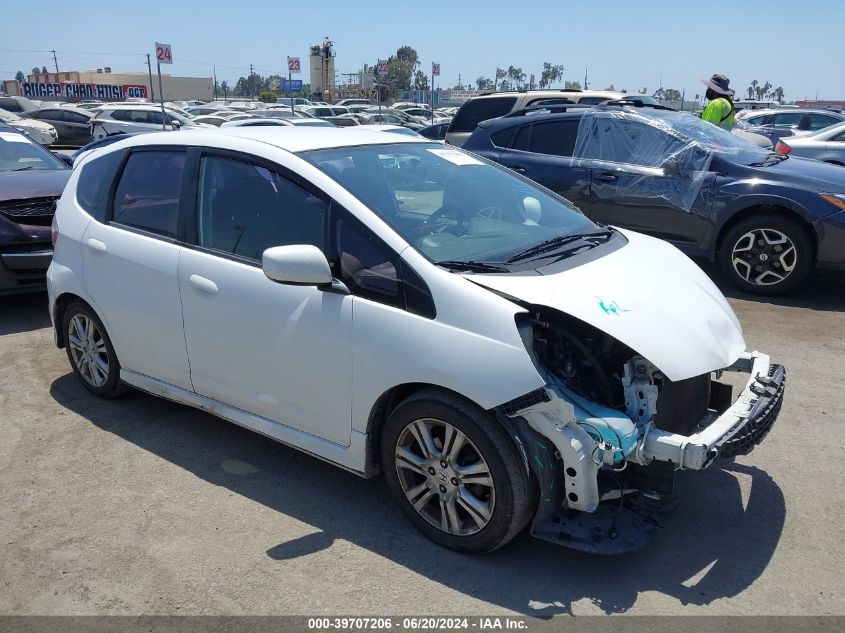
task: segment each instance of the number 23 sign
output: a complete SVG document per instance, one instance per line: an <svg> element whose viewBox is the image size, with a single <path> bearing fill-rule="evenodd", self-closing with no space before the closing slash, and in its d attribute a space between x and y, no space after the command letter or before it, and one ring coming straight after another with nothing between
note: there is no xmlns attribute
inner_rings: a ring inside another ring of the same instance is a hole
<svg viewBox="0 0 845 633"><path fill-rule="evenodd" d="M170 44L164 44L156 42L155 45L156 55L156 59L159 64L172 64L172 52Z"/></svg>

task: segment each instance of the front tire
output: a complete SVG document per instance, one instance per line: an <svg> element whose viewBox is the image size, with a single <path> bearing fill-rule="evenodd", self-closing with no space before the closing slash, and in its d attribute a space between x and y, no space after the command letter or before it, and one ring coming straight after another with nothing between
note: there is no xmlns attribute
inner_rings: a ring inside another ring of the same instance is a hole
<svg viewBox="0 0 845 633"><path fill-rule="evenodd" d="M110 399L122 395L128 389L120 380L120 365L109 337L100 319L88 305L81 301L74 301L64 310L63 321L67 355L74 373L85 388L92 393L100 397Z"/></svg>
<svg viewBox="0 0 845 633"><path fill-rule="evenodd" d="M727 231L720 244L718 258L721 270L736 288L754 294L772 296L785 294L799 288L813 269L813 248L811 240L804 228L795 221L775 213L760 213L740 221Z"/></svg>
<svg viewBox="0 0 845 633"><path fill-rule="evenodd" d="M382 433L382 463L389 488L402 509L414 525L435 542L454 550L475 553L489 552L504 545L520 532L532 517L536 506L536 487L527 472L513 440L502 426L489 414L454 395L427 388L402 402L391 415Z"/></svg>

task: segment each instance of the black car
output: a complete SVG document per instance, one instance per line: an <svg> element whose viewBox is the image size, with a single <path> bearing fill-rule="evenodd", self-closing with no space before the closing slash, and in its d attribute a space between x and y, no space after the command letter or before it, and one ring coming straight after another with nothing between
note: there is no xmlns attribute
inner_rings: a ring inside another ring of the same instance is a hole
<svg viewBox="0 0 845 633"><path fill-rule="evenodd" d="M71 107L47 106L22 113L22 116L46 122L54 126L58 135L57 145L80 147L87 144L93 139L91 123L92 113L81 108Z"/></svg>
<svg viewBox="0 0 845 633"><path fill-rule="evenodd" d="M52 256L51 229L55 201L59 198L72 172L65 164L48 151L13 128L0 125L0 295L45 289L45 274Z"/></svg>
<svg viewBox="0 0 845 633"><path fill-rule="evenodd" d="M505 165L570 200L595 221L631 229L666 239L689 255L718 261L722 270L737 287L750 292L769 295L785 293L799 286L815 266L845 269L845 171L840 167L798 158L791 158L764 150L687 113L641 107L607 105L594 108L559 106L524 110L481 123L462 148Z"/></svg>

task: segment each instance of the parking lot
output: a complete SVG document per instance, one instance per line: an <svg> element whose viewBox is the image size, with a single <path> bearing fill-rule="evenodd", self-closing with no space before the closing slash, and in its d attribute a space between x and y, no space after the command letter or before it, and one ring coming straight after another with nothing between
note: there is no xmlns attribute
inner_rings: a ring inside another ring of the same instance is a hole
<svg viewBox="0 0 845 633"><path fill-rule="evenodd" d="M517 613L540 617L562 614L842 614L845 610L841 581L844 477L841 470L845 417L841 381L845 365L845 276L817 273L800 292L786 299L766 300L729 293L751 349L763 349L789 369L786 403L772 434L753 454L699 473L680 473L676 485L683 502L648 549L629 556L597 558L523 536L502 550L486 556L465 556L436 546L410 526L391 501L381 479L367 481L209 415L136 392L112 402L92 398L72 375L64 352L53 347L44 294L0 298L0 519L0 612L7 614L482 614Z"/></svg>

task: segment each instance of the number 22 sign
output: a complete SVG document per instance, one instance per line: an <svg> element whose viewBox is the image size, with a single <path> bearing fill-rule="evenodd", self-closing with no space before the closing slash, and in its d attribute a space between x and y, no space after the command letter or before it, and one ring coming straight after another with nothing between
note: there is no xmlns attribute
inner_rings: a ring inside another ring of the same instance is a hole
<svg viewBox="0 0 845 633"><path fill-rule="evenodd" d="M156 59L159 64L172 64L172 52L170 44L164 44L156 42L155 45L156 55Z"/></svg>

